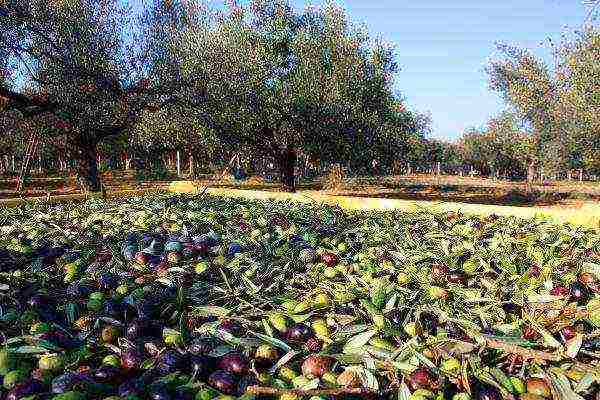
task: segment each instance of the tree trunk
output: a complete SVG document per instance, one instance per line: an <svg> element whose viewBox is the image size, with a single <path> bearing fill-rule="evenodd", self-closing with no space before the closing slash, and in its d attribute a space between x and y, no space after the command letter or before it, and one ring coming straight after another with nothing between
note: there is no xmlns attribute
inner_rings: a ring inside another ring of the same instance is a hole
<svg viewBox="0 0 600 400"><path fill-rule="evenodd" d="M195 177L194 158L192 153L190 151L189 156L189 172L190 178L194 178Z"/></svg>
<svg viewBox="0 0 600 400"><path fill-rule="evenodd" d="M290 147L286 147L283 151L279 156L279 166L281 181L281 190L285 192L295 192L295 179L294 172L297 158L295 150Z"/></svg>
<svg viewBox="0 0 600 400"><path fill-rule="evenodd" d="M180 152L178 149L176 152L176 162L177 176L180 177L181 177L181 161Z"/></svg>
<svg viewBox="0 0 600 400"><path fill-rule="evenodd" d="M534 173L535 175L534 166L534 162L532 161L530 161L528 165L527 178L528 183L532 183L534 179Z"/></svg>
<svg viewBox="0 0 600 400"><path fill-rule="evenodd" d="M101 187L98 169L96 143L82 138L74 138L69 141L69 143L73 153L72 155L75 161L75 170L78 182L84 192L89 192L96 193L101 191Z"/></svg>

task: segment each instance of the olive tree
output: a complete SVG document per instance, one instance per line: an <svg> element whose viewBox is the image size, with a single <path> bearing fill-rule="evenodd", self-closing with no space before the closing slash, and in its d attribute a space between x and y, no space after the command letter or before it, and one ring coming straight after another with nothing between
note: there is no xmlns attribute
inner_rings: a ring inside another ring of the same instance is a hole
<svg viewBox="0 0 600 400"><path fill-rule="evenodd" d="M5 78L0 83L0 112L11 113L16 121L33 120L43 125L42 133L49 136L66 135L67 146L76 162L76 169L82 188L92 191L100 191L97 161L97 145L108 137L129 134L145 113L158 110L166 103L172 91L183 84L177 75L171 75L170 60L164 57L158 44L171 34L173 27L185 23L184 8L174 2L169 5L159 1L147 7L142 19L119 0L75 0L49 3L41 0L5 0L0 3L0 54L4 55L3 74ZM161 77L160 73L169 73L168 77Z"/></svg>
<svg viewBox="0 0 600 400"><path fill-rule="evenodd" d="M323 9L309 8L298 14L284 1L253 0L246 9L232 3L224 13L197 12L201 17L180 32L180 39L171 50L181 62L181 73L184 79L196 79L198 85L190 85L189 95L198 90L207 96L200 104L193 104L194 111L217 135L220 143L226 146L248 147L273 158L279 167L283 190L294 191L294 169L298 148L325 161L341 160L352 152L360 151L355 145L376 136L385 111L394 101L390 88L391 78L396 68L392 49L380 41L370 46L367 33L350 25L342 9L329 2Z"/></svg>

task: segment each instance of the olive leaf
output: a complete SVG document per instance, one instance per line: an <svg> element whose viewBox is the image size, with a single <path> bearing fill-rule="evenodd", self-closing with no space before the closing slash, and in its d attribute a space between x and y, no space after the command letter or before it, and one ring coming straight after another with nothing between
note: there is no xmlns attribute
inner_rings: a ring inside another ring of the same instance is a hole
<svg viewBox="0 0 600 400"><path fill-rule="evenodd" d="M554 390L559 400L584 400L584 398L580 396L574 391L572 389L568 379L565 375L555 369L546 373Z"/></svg>
<svg viewBox="0 0 600 400"><path fill-rule="evenodd" d="M377 334L377 330L368 330L357 335L348 340L343 349L343 352L347 354L352 353L358 351L365 345L369 342L369 340Z"/></svg>
<svg viewBox="0 0 600 400"><path fill-rule="evenodd" d="M289 352L293 349L284 342L278 339L252 331L248 331L253 335L254 335L259 338L268 343L283 350L284 351Z"/></svg>

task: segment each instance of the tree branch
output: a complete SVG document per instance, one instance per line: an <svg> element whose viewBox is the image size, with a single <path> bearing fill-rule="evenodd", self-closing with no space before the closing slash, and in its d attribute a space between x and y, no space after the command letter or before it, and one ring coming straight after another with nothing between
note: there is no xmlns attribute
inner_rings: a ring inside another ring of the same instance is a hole
<svg viewBox="0 0 600 400"><path fill-rule="evenodd" d="M0 84L0 97L8 98L8 104L4 106L4 110L17 110L27 117L32 117L46 112L50 112L56 109L58 105L57 103L49 100L36 97L29 97L11 90Z"/></svg>

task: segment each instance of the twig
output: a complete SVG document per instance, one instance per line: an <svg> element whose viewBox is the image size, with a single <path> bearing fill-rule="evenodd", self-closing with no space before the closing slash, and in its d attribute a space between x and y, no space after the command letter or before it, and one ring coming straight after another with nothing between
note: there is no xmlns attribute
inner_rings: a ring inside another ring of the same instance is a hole
<svg viewBox="0 0 600 400"><path fill-rule="evenodd" d="M510 344L496 340L488 339L485 344L486 347L498 350L501 350L508 353L520 355L525 359L531 359L553 361L561 361L562 357L558 354L554 354L540 351L527 349L519 346Z"/></svg>
<svg viewBox="0 0 600 400"><path fill-rule="evenodd" d="M332 396L355 395L364 395L375 394L375 392L362 388L327 389L312 389L308 390L300 389L280 389L268 387L252 386L247 388L247 393L257 395L273 395L278 396L286 394L294 394L300 396Z"/></svg>

